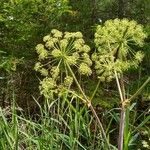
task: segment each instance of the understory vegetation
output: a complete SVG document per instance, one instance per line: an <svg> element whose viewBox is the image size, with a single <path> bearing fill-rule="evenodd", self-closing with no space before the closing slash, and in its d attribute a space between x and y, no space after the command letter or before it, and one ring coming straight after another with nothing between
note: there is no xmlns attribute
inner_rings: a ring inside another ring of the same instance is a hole
<svg viewBox="0 0 150 150"><path fill-rule="evenodd" d="M149 14L150 2L147 0L130 1L116 0L103 1L85 0L81 1L69 0L1 0L0 5L0 88L0 150L104 150L146 150L150 149L150 53L150 18Z"/></svg>

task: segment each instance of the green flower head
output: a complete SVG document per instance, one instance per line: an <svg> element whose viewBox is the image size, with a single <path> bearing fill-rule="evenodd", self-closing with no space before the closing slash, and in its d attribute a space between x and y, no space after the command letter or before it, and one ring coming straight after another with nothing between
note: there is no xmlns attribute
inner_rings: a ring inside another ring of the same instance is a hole
<svg viewBox="0 0 150 150"><path fill-rule="evenodd" d="M47 58L48 54L48 52L44 47L44 45L40 44L39 43L36 47L36 50L39 55L39 60L43 60L43 59Z"/></svg>
<svg viewBox="0 0 150 150"><path fill-rule="evenodd" d="M92 65L92 61L91 61L89 56L90 48L88 45L86 45L83 39L83 36L81 32L67 32L63 33L55 29L54 29L50 32L52 33L48 35L43 38L44 44L39 44L36 46L36 50L39 56L39 60L40 65L46 68L50 74L54 74L50 72L53 72L51 68L56 65L58 69L59 67L60 73L63 68L63 73L67 65L79 68L81 63L84 63L88 68ZM40 67L39 64L36 64L35 69L38 72ZM40 71L43 75L46 75L46 70L44 74L43 72L44 72L42 68L42 71ZM88 75L92 74L90 73L86 74ZM82 74L82 71L79 72Z"/></svg>
<svg viewBox="0 0 150 150"><path fill-rule="evenodd" d="M58 66L53 66L50 71L52 78L55 79L59 76L60 71Z"/></svg>
<svg viewBox="0 0 150 150"><path fill-rule="evenodd" d="M39 71L42 66L40 62L37 62L34 67L35 72L36 71Z"/></svg>
<svg viewBox="0 0 150 150"><path fill-rule="evenodd" d="M91 75L92 73L92 71L88 65L84 63L81 63L79 69L79 73L85 75Z"/></svg>
<svg viewBox="0 0 150 150"><path fill-rule="evenodd" d="M66 76L64 80L64 84L66 87L70 87L73 82L73 78L70 76Z"/></svg>
<svg viewBox="0 0 150 150"><path fill-rule="evenodd" d="M46 97L48 97L49 93L55 92L54 91L57 83L57 87L61 87L63 85L70 87L73 81L73 78L68 75L70 75L70 71L69 67L74 70L78 70L78 72L82 75L86 75L88 76L92 74L92 69L91 71L90 67L92 64L92 62L89 55L90 50L90 46L86 45L81 32L68 32L62 33L62 32L55 29L53 29L50 34L44 37L43 40L43 44L38 44L36 47L36 51L39 56L39 62L35 64L35 65L34 69L39 72L45 77L40 83L40 88L41 94L42 94Z"/></svg>
<svg viewBox="0 0 150 150"><path fill-rule="evenodd" d="M137 52L133 51L133 49L129 46L133 45L142 46L146 35L143 31L143 27L135 22L136 21L129 21L128 19L124 19L120 20L121 19L117 19L113 20L109 20L105 22L103 26L99 25L97 27L95 35L95 39L94 41L97 48L96 52L92 54L92 59L95 63L95 68L97 72L98 75L105 78L109 78L109 80L114 77L114 71L115 71L119 74L123 73L123 71L127 70L132 67L137 67L140 62L141 62L143 57L143 53L139 51Z"/></svg>
<svg viewBox="0 0 150 150"><path fill-rule="evenodd" d="M58 31L60 30L53 29L51 32L53 35L53 37L58 38L62 38L62 34L63 36L62 32Z"/></svg>
<svg viewBox="0 0 150 150"><path fill-rule="evenodd" d="M40 83L40 88L39 86L42 95L43 95L47 98L49 98L51 95L52 90L54 90L56 86L56 82L51 78L46 77L46 78L43 79Z"/></svg>

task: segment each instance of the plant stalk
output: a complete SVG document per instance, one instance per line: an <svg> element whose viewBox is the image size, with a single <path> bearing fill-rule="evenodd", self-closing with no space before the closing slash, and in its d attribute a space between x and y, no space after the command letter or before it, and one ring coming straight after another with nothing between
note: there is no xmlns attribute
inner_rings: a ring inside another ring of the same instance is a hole
<svg viewBox="0 0 150 150"><path fill-rule="evenodd" d="M123 150L123 146L124 134L125 121L126 113L124 112L126 112L125 108L121 108L121 112L120 116L121 114L120 119L119 131L119 135L118 146L118 150Z"/></svg>
<svg viewBox="0 0 150 150"><path fill-rule="evenodd" d="M111 150L110 147L109 143L106 136L104 129L100 120L94 108L91 103L91 102L87 97L82 89L75 76L72 70L68 64L67 65L67 66L70 72L76 83L76 84L80 91L86 101L87 106L89 107L93 114L99 125L100 129L102 133L102 135L107 145L108 150Z"/></svg>
<svg viewBox="0 0 150 150"><path fill-rule="evenodd" d="M119 83L119 81L118 76L115 70L115 74L118 90L120 95L121 101L121 112L120 117L119 132L118 146L118 150L123 150L124 132L125 122L126 112L126 108L125 108L123 103L126 99L125 95L125 91L123 79L123 75L121 78Z"/></svg>

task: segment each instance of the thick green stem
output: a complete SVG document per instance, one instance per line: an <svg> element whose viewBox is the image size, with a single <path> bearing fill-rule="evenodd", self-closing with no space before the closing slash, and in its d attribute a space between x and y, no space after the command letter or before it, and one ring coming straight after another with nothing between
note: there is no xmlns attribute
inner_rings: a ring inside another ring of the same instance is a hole
<svg viewBox="0 0 150 150"><path fill-rule="evenodd" d="M123 140L124 134L124 130L125 122L126 112L125 114L126 110L123 104L123 103L125 100L125 92L123 80L123 76L121 79L121 84L120 84L117 73L115 71L115 74L117 85L121 100L121 105L122 103L121 110L120 118L119 133L118 146L118 150L123 150L123 142L124 138Z"/></svg>
<svg viewBox="0 0 150 150"><path fill-rule="evenodd" d="M124 135L124 131L125 121L126 113L124 112L126 112L125 108L121 108L121 112L120 116L121 114L120 119L119 132L118 146L118 150L123 150L123 145Z"/></svg>
<svg viewBox="0 0 150 150"><path fill-rule="evenodd" d="M102 133L102 135L107 145L108 150L111 150L109 144L109 143L106 136L104 129L100 120L94 108L91 103L91 102L87 97L81 87L79 83L78 82L78 81L75 76L72 70L68 64L66 64L72 76L73 77L76 84L79 89L85 100L87 105L91 110L98 123Z"/></svg>
<svg viewBox="0 0 150 150"><path fill-rule="evenodd" d="M125 90L123 80L123 78L120 79L120 83L116 72L115 73L116 80L118 88L118 89L120 96L122 105L121 108L120 124L119 131L119 135L118 146L118 150L123 150L124 130L125 123L126 111L126 107L125 107L123 102L125 102L126 100L125 94ZM146 85L150 82L150 76L144 83L137 91L137 92L132 96L131 97L128 101L129 102L130 102L136 98L141 92Z"/></svg>

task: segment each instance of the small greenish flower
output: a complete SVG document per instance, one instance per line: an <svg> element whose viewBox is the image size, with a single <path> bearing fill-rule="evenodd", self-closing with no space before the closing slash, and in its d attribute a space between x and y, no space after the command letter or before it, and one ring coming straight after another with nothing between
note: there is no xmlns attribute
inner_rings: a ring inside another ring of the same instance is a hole
<svg viewBox="0 0 150 150"><path fill-rule="evenodd" d="M53 88L56 88L56 82L51 78L46 77L46 78L43 79L40 83L40 88L39 86L42 95L43 95L47 98L49 98L51 96L51 92L55 89Z"/></svg>
<svg viewBox="0 0 150 150"><path fill-rule="evenodd" d="M48 54L49 53L45 50L43 50L39 55L39 60L42 60L47 58Z"/></svg>
<svg viewBox="0 0 150 150"><path fill-rule="evenodd" d="M54 47L54 42L52 40L48 40L45 45L46 47L50 49Z"/></svg>
<svg viewBox="0 0 150 150"><path fill-rule="evenodd" d="M81 38L79 39L77 39L74 44L76 44L76 43L81 45L85 44L85 41Z"/></svg>
<svg viewBox="0 0 150 150"><path fill-rule="evenodd" d="M98 59L97 53L95 51L92 55L92 60L95 61Z"/></svg>
<svg viewBox="0 0 150 150"><path fill-rule="evenodd" d="M45 77L47 78L42 79L44 80L40 82L41 87L44 89L46 89L47 92L49 89L52 89L56 87L56 82L51 78Z"/></svg>
<svg viewBox="0 0 150 150"><path fill-rule="evenodd" d="M51 53L51 55L55 58L59 57L63 54L62 53L59 49L54 49Z"/></svg>
<svg viewBox="0 0 150 150"><path fill-rule="evenodd" d="M82 51L86 53L88 53L90 51L90 47L87 45L85 45L82 47Z"/></svg>
<svg viewBox="0 0 150 150"><path fill-rule="evenodd" d="M53 43L55 43L59 42L59 39L54 37L52 39Z"/></svg>
<svg viewBox="0 0 150 150"><path fill-rule="evenodd" d="M80 56L78 52L74 52L73 54L72 52L72 56L74 56L77 60L81 57Z"/></svg>
<svg viewBox="0 0 150 150"><path fill-rule="evenodd" d="M34 67L35 72L36 71L40 71L38 70L42 67L41 62L37 62Z"/></svg>
<svg viewBox="0 0 150 150"><path fill-rule="evenodd" d="M85 58L84 61L88 66L92 66L92 62L90 58Z"/></svg>
<svg viewBox="0 0 150 150"><path fill-rule="evenodd" d="M44 45L42 44L38 44L36 47L36 50L38 54L41 50L45 49L44 48Z"/></svg>
<svg viewBox="0 0 150 150"><path fill-rule="evenodd" d="M64 84L66 87L70 87L73 82L73 78L70 76L66 76L64 80Z"/></svg>
<svg viewBox="0 0 150 150"><path fill-rule="evenodd" d="M45 49L43 44L39 44L36 46L36 50L39 55L39 60L43 60L43 59L47 58L48 55L48 51Z"/></svg>
<svg viewBox="0 0 150 150"><path fill-rule="evenodd" d="M83 36L81 32L73 32L75 33L71 32L73 33L67 32L65 32L65 36L63 37L66 39L75 38L79 39L84 37Z"/></svg>
<svg viewBox="0 0 150 150"><path fill-rule="evenodd" d="M60 30L53 29L51 32L55 38L62 38L62 34L63 36L62 32L58 31Z"/></svg>
<svg viewBox="0 0 150 150"><path fill-rule="evenodd" d="M76 32L75 35L75 37L81 39L79 38L83 38L83 36L81 32Z"/></svg>
<svg viewBox="0 0 150 150"><path fill-rule="evenodd" d="M74 48L79 51L82 51L82 44L77 42L74 43Z"/></svg>
<svg viewBox="0 0 150 150"><path fill-rule="evenodd" d="M44 68L42 68L38 71L42 74L40 75L47 76L48 76L48 70Z"/></svg>
<svg viewBox="0 0 150 150"><path fill-rule="evenodd" d="M66 59L68 64L71 65L76 65L77 63L77 59L79 58L74 55L71 56L67 56Z"/></svg>
<svg viewBox="0 0 150 150"><path fill-rule="evenodd" d="M66 32L65 33L64 38L67 39L74 38L74 33Z"/></svg>
<svg viewBox="0 0 150 150"><path fill-rule="evenodd" d="M68 44L68 40L67 39L63 39L61 40L60 41L60 45L62 49L65 49L66 48Z"/></svg>
<svg viewBox="0 0 150 150"><path fill-rule="evenodd" d="M92 62L88 54L87 53L83 53L82 56L84 61L84 63L85 61L88 66L92 66Z"/></svg>
<svg viewBox="0 0 150 150"><path fill-rule="evenodd" d="M45 42L49 41L51 37L49 36L51 35L48 35L44 37L43 40Z"/></svg>
<svg viewBox="0 0 150 150"><path fill-rule="evenodd" d="M83 36L81 32L76 32L75 35L75 37L80 39L84 37Z"/></svg>
<svg viewBox="0 0 150 150"><path fill-rule="evenodd" d="M51 70L50 71L53 79L56 79L59 75L60 71L58 66L53 66Z"/></svg>
<svg viewBox="0 0 150 150"><path fill-rule="evenodd" d="M92 71L88 65L84 63L81 63L79 67L79 73L82 75L88 75L88 76L92 74Z"/></svg>

